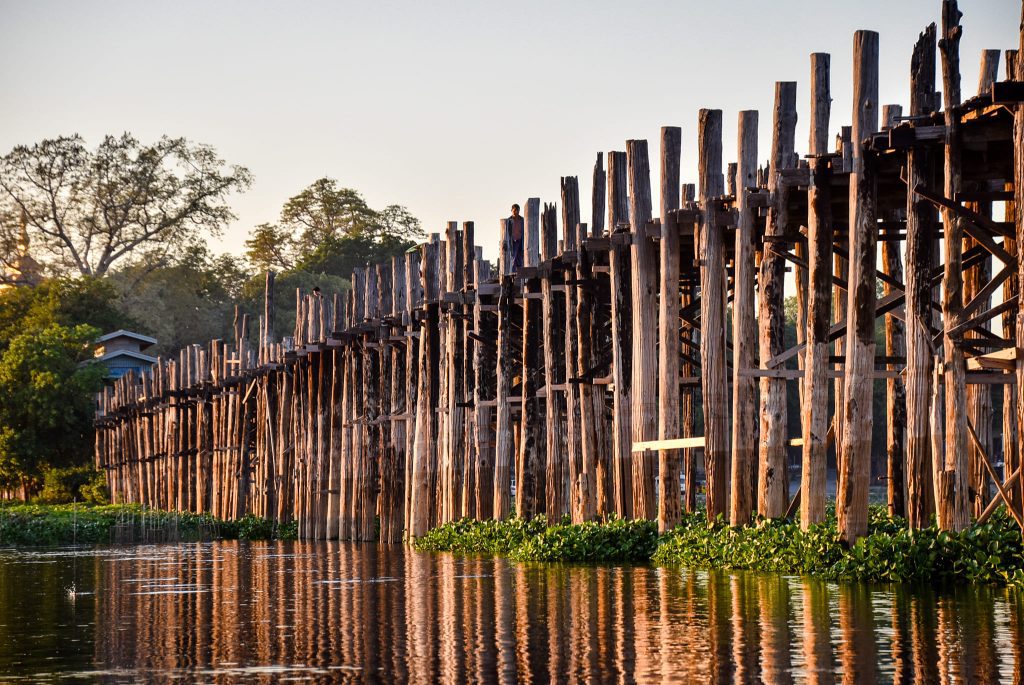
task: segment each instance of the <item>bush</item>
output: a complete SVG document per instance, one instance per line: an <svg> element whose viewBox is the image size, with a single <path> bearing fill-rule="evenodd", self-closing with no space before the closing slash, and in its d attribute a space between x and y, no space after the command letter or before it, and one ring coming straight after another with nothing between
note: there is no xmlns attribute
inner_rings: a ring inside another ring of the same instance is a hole
<svg viewBox="0 0 1024 685"><path fill-rule="evenodd" d="M652 562L699 568L741 569L873 582L976 582L1024 586L1024 545L1019 528L1002 508L987 522L958 533L939 531L936 526L912 532L902 519L889 519L883 507L871 507L868 534L850 548L841 541L833 509L829 510L826 521L803 531L795 521L760 519L747 526L732 528L722 519L709 523L702 512L684 514L680 526L659 537L654 521L611 519L603 523L570 524L567 520L549 527L544 518L479 521L463 519L433 529L415 542L416 549L506 556L518 561L605 562Z"/></svg>
<svg viewBox="0 0 1024 685"><path fill-rule="evenodd" d="M43 487L35 502L43 504L62 504L76 502L95 504L105 504L109 502L104 474L90 466L76 466L72 467L47 469L44 473Z"/></svg>

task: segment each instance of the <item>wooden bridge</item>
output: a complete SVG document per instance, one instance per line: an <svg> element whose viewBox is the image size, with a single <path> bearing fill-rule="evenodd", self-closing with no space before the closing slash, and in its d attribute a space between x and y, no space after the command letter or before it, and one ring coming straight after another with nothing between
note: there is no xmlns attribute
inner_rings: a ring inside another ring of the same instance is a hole
<svg viewBox="0 0 1024 685"><path fill-rule="evenodd" d="M830 59L820 52L810 58L810 140L802 158L795 147L797 83L776 83L767 166L759 166L758 111L739 112L737 161L723 168L722 111L704 108L697 117L698 183L680 183L681 128L661 129L657 195L652 191L648 142L628 139L623 150L596 154L589 224L583 224L577 177L562 177L559 203L525 202L524 266L511 274L505 227L497 269L482 258L471 222L448 224L445 232L392 262L355 270L350 291L332 296L297 293L295 330L279 343L275 335L273 274L268 274L266 308L253 337L245 317L237 322L235 341L192 346L158 364L150 377L124 377L98 397L96 464L107 472L114 499L169 509L296 519L305 538L399 541L454 519L537 515L583 521L614 515L657 519L664 530L696 506L701 475L708 513L742 525L754 514L777 518L799 511L803 526L824 519L827 453L834 448L838 473L837 512L843 537L850 542L866 532L873 421L886 422L888 505L915 527L927 525L933 512L944 529L960 529L1005 503L1021 523L1021 442L1024 321L1021 299L1024 167L1024 59L1007 50L1001 79L999 50L984 51L976 97L962 98L959 65L960 15L955 1L944 1L942 26L929 25L898 70L910 70L910 110L878 103L879 35L865 30L853 35L853 122L830 142ZM783 340L785 289L797 297L797 345ZM799 387L801 432L788 433L787 384ZM876 380L886 384L886 412L875 416L871 397ZM787 464L799 456L800 486L792 499ZM997 435L1002 437L1003 465L993 462ZM876 326L884 322L884 345L876 342Z"/></svg>

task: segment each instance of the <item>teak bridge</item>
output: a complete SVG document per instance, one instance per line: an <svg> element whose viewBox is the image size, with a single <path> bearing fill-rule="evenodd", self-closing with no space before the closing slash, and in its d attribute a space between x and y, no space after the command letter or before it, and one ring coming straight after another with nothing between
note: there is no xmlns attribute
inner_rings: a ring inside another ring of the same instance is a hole
<svg viewBox="0 0 1024 685"><path fill-rule="evenodd" d="M1006 50L1004 79L999 79L1000 50L984 50L976 97L962 98L959 67L960 13L954 0L943 1L941 26L928 25L909 54L910 109L879 105L879 36L868 30L854 33L853 119L830 146L830 57L822 52L810 55L810 142L803 158L796 153L797 83L777 82L767 166L758 166L758 111L739 111L737 161L723 168L722 111L698 112L698 184L680 184L681 128L662 128L656 219L647 141L627 140L625 150L596 155L589 225L582 223L577 177L562 177L560 205L526 201L523 266L512 273L505 221L497 269L482 258L472 222L456 223L404 256L354 271L351 290L341 294L297 293L294 333L276 343L273 274L267 274L266 303L255 339L246 318L237 321L234 341L191 346L156 364L151 375L123 377L99 396L95 455L116 500L232 518L251 513L280 520L297 519L302 538L401 541L459 517L570 516L575 523L615 515L657 520L665 530L697 506L699 473L703 473L707 514L740 525L753 518L798 515L804 527L825 517L827 454L837 454L837 521L848 543L867 532L872 422L886 421L888 508L916 527L963 528L1004 504L1021 524L1022 458L1024 310L1018 292L1024 273L1024 211L1024 59ZM797 345L784 344L784 297L787 286L797 298ZM799 387L801 433L787 433L788 383ZM789 451L800 456L800 486L792 498L787 466ZM875 381L885 382L886 414L872 416ZM1003 465L993 458L1001 434Z"/></svg>

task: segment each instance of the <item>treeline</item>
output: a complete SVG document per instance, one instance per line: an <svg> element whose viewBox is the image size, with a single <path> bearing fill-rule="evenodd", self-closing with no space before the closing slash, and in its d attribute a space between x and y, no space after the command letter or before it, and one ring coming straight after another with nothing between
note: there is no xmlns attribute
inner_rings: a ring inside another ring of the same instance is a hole
<svg viewBox="0 0 1024 685"><path fill-rule="evenodd" d="M224 163L212 147L168 136L148 145L128 134L107 137L92 149L77 134L16 147L0 159L0 359L0 496L27 498L43 490L81 497L82 470L90 468L93 444L93 395L102 385L106 370L92 363L94 342L100 334L124 327L159 340L146 354L168 355L187 345L232 336L234 314L262 311L264 270L275 269L280 292L318 287L327 292L345 291L354 266L382 261L411 247L422 235L420 223L403 205L371 208L359 192L330 178L320 178L284 202L278 220L253 227L242 256L214 253L207 241L234 219L227 199L250 188L252 176L245 167ZM279 329L286 330L294 323L294 298L281 297L276 304Z"/></svg>

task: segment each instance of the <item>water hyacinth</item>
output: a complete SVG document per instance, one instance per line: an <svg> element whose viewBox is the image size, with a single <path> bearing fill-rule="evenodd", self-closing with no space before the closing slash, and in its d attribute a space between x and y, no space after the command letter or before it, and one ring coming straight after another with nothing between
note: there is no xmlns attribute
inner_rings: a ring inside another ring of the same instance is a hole
<svg viewBox="0 0 1024 685"><path fill-rule="evenodd" d="M513 517L505 521L463 519L435 528L414 543L418 550L505 556L517 561L579 562L645 562L701 568L737 569L820 576L824 578L873 582L972 582L1024 586L1024 542L1012 519L1001 509L987 522L956 533L938 530L936 526L911 531L902 519L888 517L883 507L871 508L868 534L850 548L841 542L832 509L825 522L801 531L798 522L782 520L757 520L747 526L731 527L723 520L708 522L703 512L685 514L678 528L659 536L654 521L613 519L572 525L567 518L550 527L542 516L528 520Z"/></svg>

